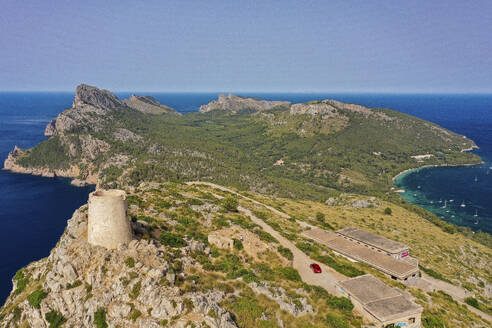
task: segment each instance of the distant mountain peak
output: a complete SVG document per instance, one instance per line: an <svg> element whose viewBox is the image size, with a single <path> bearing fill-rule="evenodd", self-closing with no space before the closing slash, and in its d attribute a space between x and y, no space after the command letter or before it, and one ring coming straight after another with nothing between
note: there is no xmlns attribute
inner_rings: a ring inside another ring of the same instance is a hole
<svg viewBox="0 0 492 328"><path fill-rule="evenodd" d="M73 106L75 108L80 105L88 104L100 108L110 110L114 109L125 104L119 98L108 90L100 89L96 87L85 84L81 84L77 86Z"/></svg>
<svg viewBox="0 0 492 328"><path fill-rule="evenodd" d="M255 98L247 97L243 97L231 94L226 95L221 93L218 97L218 100L214 100L207 104L200 107L200 112L204 113L209 112L215 110L228 110L234 113L244 110L248 110L259 111L268 110L277 107L289 108L291 102L285 101L273 101Z"/></svg>

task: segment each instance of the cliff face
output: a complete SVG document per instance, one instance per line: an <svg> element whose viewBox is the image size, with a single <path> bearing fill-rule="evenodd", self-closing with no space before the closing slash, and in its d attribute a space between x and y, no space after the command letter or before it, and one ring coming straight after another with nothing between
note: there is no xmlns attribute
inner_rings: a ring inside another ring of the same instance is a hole
<svg viewBox="0 0 492 328"><path fill-rule="evenodd" d="M290 102L282 101L270 101L261 99L251 98L245 98L233 95L232 94L226 95L221 94L215 102L215 100L205 105L201 106L199 111L203 113L208 112L215 110L228 110L234 113L244 110L259 111L268 110L274 108L281 108L285 109L290 106Z"/></svg>
<svg viewBox="0 0 492 328"><path fill-rule="evenodd" d="M168 106L160 104L155 98L148 96L139 96L133 95L128 99L124 100L124 103L129 107L144 113L149 114L163 114L182 115L177 112L172 108Z"/></svg>
<svg viewBox="0 0 492 328"><path fill-rule="evenodd" d="M106 320L110 327L160 327L164 320L170 321L174 318L180 317L175 326L182 327L190 320L198 322L196 327L236 327L229 313L218 305L224 297L223 292L213 290L202 292L185 293L176 286L176 281L186 276L183 272L179 273L173 267L173 260L166 248L155 241L133 240L128 244L120 244L119 249L113 250L87 244L87 207L84 206L75 212L59 242L48 257L39 261L32 263L17 273L13 280L13 290L2 309L3 317L0 318L0 327L13 327L27 324L31 327L41 328L50 326L50 312L59 317L66 327L93 327L98 310L104 309ZM211 251L202 244L191 240L179 258L183 271L195 264L195 260L187 255L194 251L202 251L206 254Z"/></svg>

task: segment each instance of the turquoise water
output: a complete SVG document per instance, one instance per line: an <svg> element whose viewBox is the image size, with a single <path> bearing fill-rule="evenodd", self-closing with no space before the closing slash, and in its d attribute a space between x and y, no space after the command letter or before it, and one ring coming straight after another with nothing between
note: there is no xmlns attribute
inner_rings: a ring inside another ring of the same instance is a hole
<svg viewBox="0 0 492 328"><path fill-rule="evenodd" d="M471 168L441 168L422 170L399 178L396 184L407 191L403 196L409 200L438 214L446 220L491 232L492 202L492 170L487 174L492 158L492 95L405 95L383 94L256 94L241 94L275 100L285 100L296 102L330 98L377 107L388 107L435 122L456 132L469 136L481 147L477 152L487 164ZM11 291L11 279L17 270L31 262L46 256L57 242L74 210L86 202L91 187L81 188L73 187L65 179L52 179L11 173L1 170L0 175L0 264L0 305ZM0 162L16 144L23 148L29 148L44 140L43 131L49 120L72 104L73 93L0 93ZM199 106L217 98L218 93L152 93L161 103L169 105L183 113L198 111ZM440 199L455 199L444 210L440 208L443 203L434 203ZM128 97L131 93L116 93L121 97ZM459 207L462 201L466 202L466 208ZM474 218L475 210L478 216Z"/></svg>

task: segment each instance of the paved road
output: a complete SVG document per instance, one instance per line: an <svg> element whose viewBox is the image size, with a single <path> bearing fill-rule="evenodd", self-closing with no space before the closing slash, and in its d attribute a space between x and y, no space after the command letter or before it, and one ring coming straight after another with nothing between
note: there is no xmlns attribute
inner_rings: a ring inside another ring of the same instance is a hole
<svg viewBox="0 0 492 328"><path fill-rule="evenodd" d="M303 281L310 284L320 286L324 288L331 293L337 294L335 287L336 282L347 278L325 265L319 264L323 271L323 279L320 279L320 275L313 273L309 266L313 261L293 244L268 225L263 221L252 214L250 210L241 207L237 207L241 212L249 216L255 223L259 225L278 240L282 246L290 249L294 255L293 267L297 269ZM458 302L464 305L472 312L492 323L492 316L491 316L463 302L465 298L472 295L469 292L462 288L431 277L422 272L422 277L415 287L427 290L441 290L453 297ZM249 197L240 194L226 187L208 182L195 181L186 183L189 185L206 185L227 192L234 194L242 198L264 207L276 214L287 219L291 217L289 215ZM301 226L312 228L314 227L302 221L297 221Z"/></svg>
<svg viewBox="0 0 492 328"><path fill-rule="evenodd" d="M301 251L290 241L282 236L275 230L262 220L258 218L248 209L239 206L238 210L242 213L250 217L253 222L259 225L267 232L277 239L282 246L290 249L294 256L293 261L293 266L299 273L303 281L309 284L319 286L324 288L329 292L333 294L337 294L335 282L346 279L346 277L338 273L329 267L320 263L319 264L322 270L322 274L315 274L309 266L314 261Z"/></svg>

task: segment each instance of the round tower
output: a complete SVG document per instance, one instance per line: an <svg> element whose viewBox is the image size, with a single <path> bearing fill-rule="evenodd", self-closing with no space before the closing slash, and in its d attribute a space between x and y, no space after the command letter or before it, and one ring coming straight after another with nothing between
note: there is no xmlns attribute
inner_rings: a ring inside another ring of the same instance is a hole
<svg viewBox="0 0 492 328"><path fill-rule="evenodd" d="M132 230L129 218L128 219L127 208L126 193L121 190L96 190L89 195L88 208L88 242L93 245L103 246L109 249L116 249L119 243L128 243L132 238Z"/></svg>

